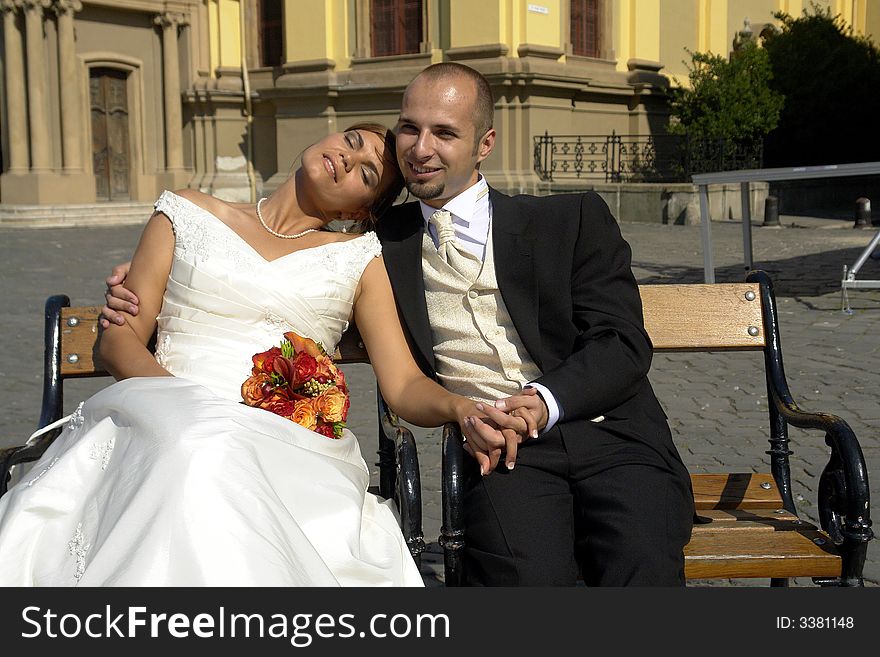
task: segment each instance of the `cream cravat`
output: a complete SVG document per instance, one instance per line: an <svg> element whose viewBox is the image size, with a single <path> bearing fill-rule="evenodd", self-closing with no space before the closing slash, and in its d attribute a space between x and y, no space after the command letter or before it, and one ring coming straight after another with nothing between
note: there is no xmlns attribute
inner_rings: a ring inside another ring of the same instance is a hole
<svg viewBox="0 0 880 657"><path fill-rule="evenodd" d="M479 273L481 263L477 258L463 249L459 248L456 242L451 213L441 209L435 211L428 221L435 227L438 237L437 255L459 273L472 281Z"/></svg>

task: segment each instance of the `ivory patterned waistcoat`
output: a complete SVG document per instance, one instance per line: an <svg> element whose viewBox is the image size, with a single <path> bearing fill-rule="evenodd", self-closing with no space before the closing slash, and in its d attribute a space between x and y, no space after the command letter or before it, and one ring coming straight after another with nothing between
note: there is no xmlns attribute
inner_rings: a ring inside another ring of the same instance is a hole
<svg viewBox="0 0 880 657"><path fill-rule="evenodd" d="M539 377L541 373L528 354L512 322L499 290L495 272L492 239L488 240L482 265L474 257L459 272L440 257L430 235L423 235L422 253L423 272L428 312L434 343L435 370L442 385L452 392L476 399L490 401L519 392L522 385Z"/></svg>

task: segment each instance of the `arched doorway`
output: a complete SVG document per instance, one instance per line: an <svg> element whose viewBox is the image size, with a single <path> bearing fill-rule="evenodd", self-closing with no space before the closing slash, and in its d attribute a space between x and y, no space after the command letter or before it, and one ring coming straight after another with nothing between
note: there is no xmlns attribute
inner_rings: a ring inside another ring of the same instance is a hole
<svg viewBox="0 0 880 657"><path fill-rule="evenodd" d="M116 201L129 200L130 168L129 112L127 94L127 82L128 72L112 68L96 67L89 70L93 171L96 178L96 197L98 201Z"/></svg>

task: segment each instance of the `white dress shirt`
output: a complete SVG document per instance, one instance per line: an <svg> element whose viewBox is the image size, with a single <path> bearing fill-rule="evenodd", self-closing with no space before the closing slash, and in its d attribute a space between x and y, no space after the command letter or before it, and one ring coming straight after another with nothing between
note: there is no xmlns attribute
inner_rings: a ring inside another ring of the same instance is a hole
<svg viewBox="0 0 880 657"><path fill-rule="evenodd" d="M489 187L481 174L476 183L448 201L441 208L451 213L456 243L460 247L483 261L487 242L489 238L492 218L492 206L490 202ZM541 384L532 382L525 384L538 390L548 409L548 422L542 433L550 430L562 417L562 410L551 391ZM439 243L438 236L434 227L429 220L436 209L420 200L420 205L426 231L431 237L436 247Z"/></svg>

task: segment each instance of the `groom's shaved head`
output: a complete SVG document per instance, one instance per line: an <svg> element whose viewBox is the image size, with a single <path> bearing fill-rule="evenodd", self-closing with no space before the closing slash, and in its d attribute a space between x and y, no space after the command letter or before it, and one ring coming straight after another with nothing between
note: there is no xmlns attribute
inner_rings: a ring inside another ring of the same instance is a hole
<svg viewBox="0 0 880 657"><path fill-rule="evenodd" d="M474 84L475 96L473 111L473 122L475 129L475 148L483 136L493 127L494 111L494 100L489 82L481 73L470 67L454 62L445 62L431 65L418 74L413 81L421 79L431 82L453 78L458 80L465 79L470 81Z"/></svg>

